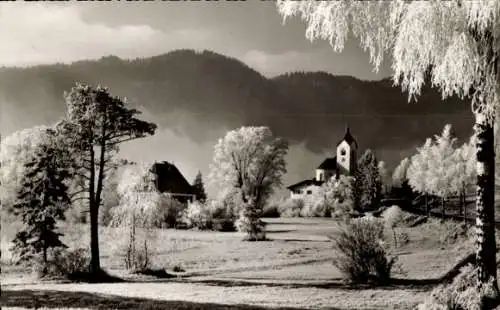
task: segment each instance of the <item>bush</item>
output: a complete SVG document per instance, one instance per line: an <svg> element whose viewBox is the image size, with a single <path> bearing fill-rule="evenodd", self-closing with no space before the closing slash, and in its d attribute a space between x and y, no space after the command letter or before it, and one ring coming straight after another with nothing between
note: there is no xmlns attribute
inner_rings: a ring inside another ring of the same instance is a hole
<svg viewBox="0 0 500 310"><path fill-rule="evenodd" d="M493 299L497 297L492 289L492 282L484 286L484 290L480 292L477 287L477 271L471 264L462 269L460 274L448 285L442 285L435 288L431 293L430 297L422 304L418 306L418 310L441 310L446 309L469 310L481 310L481 296L485 296Z"/></svg>
<svg viewBox="0 0 500 310"><path fill-rule="evenodd" d="M213 222L213 230L221 232L232 232L236 231L236 227L235 222L233 219L214 219Z"/></svg>
<svg viewBox="0 0 500 310"><path fill-rule="evenodd" d="M73 250L69 250L58 248L49 251L49 257L47 265L44 265L43 261L40 256L35 259L34 270L40 277L50 276L48 277L64 277L69 279L82 276L83 275L88 274L90 265L90 255L87 249L79 248Z"/></svg>
<svg viewBox="0 0 500 310"><path fill-rule="evenodd" d="M290 198L286 200L278 207L278 210L281 217L299 217L301 216L301 212L304 207L305 203L303 199L297 198L294 199Z"/></svg>
<svg viewBox="0 0 500 310"><path fill-rule="evenodd" d="M325 199L314 199L317 197L311 197L311 199L308 199L304 204L300 212L300 216L305 217L329 217L331 216L329 208L324 200Z"/></svg>
<svg viewBox="0 0 500 310"><path fill-rule="evenodd" d="M375 284L386 284L389 280L391 271L396 261L396 257L389 257L383 245L384 230L384 226L382 222L376 219L369 220L365 219L356 219L342 225L339 233L333 240L337 256L335 257L334 264L345 276L350 282L358 284L371 282Z"/></svg>
<svg viewBox="0 0 500 310"><path fill-rule="evenodd" d="M263 208L262 217L265 218L279 218L280 216L280 214L278 210L278 205L276 204L272 204L274 205L269 205Z"/></svg>
<svg viewBox="0 0 500 310"><path fill-rule="evenodd" d="M209 206L205 205L198 201L191 203L189 203L187 208L184 213L183 218L187 225L191 228L197 228L201 230L209 230L213 228L213 213Z"/></svg>
<svg viewBox="0 0 500 310"><path fill-rule="evenodd" d="M66 210L65 215L66 221L70 223L79 224L84 224L88 223L89 217L88 206L86 206L82 201L78 201L76 202L75 202Z"/></svg>
<svg viewBox="0 0 500 310"><path fill-rule="evenodd" d="M254 204L251 200L244 205L244 208L240 211L240 216L236 222L236 226L239 232L245 232L247 235L244 240L251 241L260 241L265 240L265 223L261 220L260 216L261 210L258 205Z"/></svg>
<svg viewBox="0 0 500 310"><path fill-rule="evenodd" d="M162 213L161 217L163 221L156 224L157 228L164 228L162 227L171 228L175 228L178 221L182 218L183 212L187 207L186 205L182 203L175 199L166 196L162 198L162 203L160 209Z"/></svg>
<svg viewBox="0 0 500 310"><path fill-rule="evenodd" d="M235 219L233 213L233 206L232 206L220 201L211 200L203 204L197 201L189 204L183 215L183 219L190 228L196 228L202 230L212 230L224 232L231 232L236 230L235 223Z"/></svg>
<svg viewBox="0 0 500 310"><path fill-rule="evenodd" d="M472 233L466 226L463 222L458 222L450 220L443 221L443 220L432 219L428 221L424 224L419 227L422 229L422 234L427 239L431 241L436 242L440 245L451 245L456 244L462 242L470 237Z"/></svg>
<svg viewBox="0 0 500 310"><path fill-rule="evenodd" d="M331 213L331 217L340 220L347 220L345 219L360 217L361 215L359 212L354 209L354 204L350 201L345 201L343 202L339 202L333 205Z"/></svg>
<svg viewBox="0 0 500 310"><path fill-rule="evenodd" d="M151 265L150 254L146 238L141 245L129 243L125 256L124 260L126 269L130 270L134 273L143 273L143 272L151 269Z"/></svg>

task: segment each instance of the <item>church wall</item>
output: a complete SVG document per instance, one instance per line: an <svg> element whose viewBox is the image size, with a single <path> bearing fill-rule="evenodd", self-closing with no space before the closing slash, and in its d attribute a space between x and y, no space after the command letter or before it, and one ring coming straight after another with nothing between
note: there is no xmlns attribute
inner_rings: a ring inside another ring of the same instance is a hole
<svg viewBox="0 0 500 310"><path fill-rule="evenodd" d="M320 186L314 185L308 185L310 186L305 186L301 188L295 190L295 192L292 192L291 190L291 194L290 198L294 199L298 199L308 197L306 196L312 195L318 192L320 188Z"/></svg>

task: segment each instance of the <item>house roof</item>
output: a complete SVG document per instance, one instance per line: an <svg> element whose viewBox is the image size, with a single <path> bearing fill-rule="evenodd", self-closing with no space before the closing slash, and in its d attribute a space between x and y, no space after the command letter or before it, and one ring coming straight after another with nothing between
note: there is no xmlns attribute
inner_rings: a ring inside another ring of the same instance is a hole
<svg viewBox="0 0 500 310"><path fill-rule="evenodd" d="M317 168L317 169L330 170L336 170L337 168L337 163L336 156L328 158L326 158Z"/></svg>
<svg viewBox="0 0 500 310"><path fill-rule="evenodd" d="M175 165L165 161L153 164L151 171L158 175L158 180L156 184L158 191L162 192L184 194L193 194L193 188L189 183L184 177Z"/></svg>
<svg viewBox="0 0 500 310"><path fill-rule="evenodd" d="M341 144L344 140L345 141L350 145L354 144L356 147L357 149L358 147L358 146L357 142L351 134L350 131L349 127L347 125L345 134L342 140L340 140L337 144L337 146Z"/></svg>
<svg viewBox="0 0 500 310"><path fill-rule="evenodd" d="M287 189L292 190L296 188L312 185L320 186L325 182L323 181L318 181L315 179L308 179L289 186L288 185Z"/></svg>

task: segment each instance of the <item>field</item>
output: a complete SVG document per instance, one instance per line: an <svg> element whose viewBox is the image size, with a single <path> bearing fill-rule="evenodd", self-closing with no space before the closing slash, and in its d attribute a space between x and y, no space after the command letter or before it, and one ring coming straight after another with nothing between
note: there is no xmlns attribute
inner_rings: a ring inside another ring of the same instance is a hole
<svg viewBox="0 0 500 310"><path fill-rule="evenodd" d="M101 284L86 284L43 282L35 279L29 272L9 264L8 242L15 232L15 225L2 225L2 308L25 306L106 308L135 309L139 303L141 308L196 309L239 309L251 306L302 308L375 309L410 309L424 300L435 283L462 258L470 253L470 244L464 241L457 244L437 243L442 233L431 226L408 229L410 242L402 247L392 248L392 252L399 256L400 269L393 276L398 279L391 287L375 288L353 288L343 284L340 272L331 264L334 255L330 238L335 238L337 224L333 219L311 218L293 218L289 219L266 219L269 241L259 242L242 242L243 234L176 230L158 230L154 232L154 268L166 269L174 278L163 278L127 274L123 268L123 255L128 234L123 229L101 228L101 266L111 274L126 279L125 283ZM66 234L64 242L71 247L80 247L89 244L88 225L66 225L61 228ZM173 267L181 267L185 272L174 272ZM213 304L235 306L222 308Z"/></svg>

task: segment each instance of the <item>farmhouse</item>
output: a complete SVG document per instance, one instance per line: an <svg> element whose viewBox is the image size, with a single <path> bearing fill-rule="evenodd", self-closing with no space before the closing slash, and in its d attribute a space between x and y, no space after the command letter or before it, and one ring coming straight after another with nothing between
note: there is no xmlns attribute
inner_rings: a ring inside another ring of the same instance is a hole
<svg viewBox="0 0 500 310"><path fill-rule="evenodd" d="M316 169L314 178L304 180L287 187L290 191L292 199L299 198L303 198L316 192L322 184L334 177L337 178L341 175L352 175L356 168L358 145L356 141L350 132L349 127L346 127L346 131L342 140L337 143L335 156L326 158Z"/></svg>
<svg viewBox="0 0 500 310"><path fill-rule="evenodd" d="M184 203L195 200L196 198L192 187L189 183L174 164L164 161L162 162L155 162L152 167L151 171L157 175L156 186L159 192L168 194L177 200Z"/></svg>

